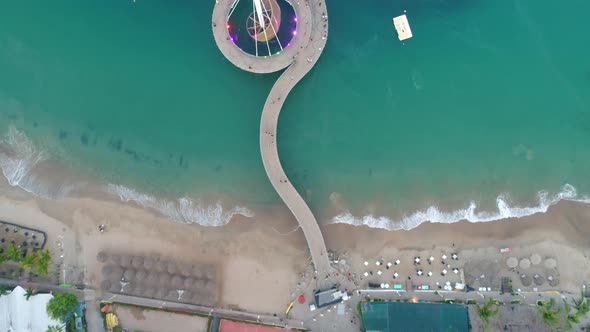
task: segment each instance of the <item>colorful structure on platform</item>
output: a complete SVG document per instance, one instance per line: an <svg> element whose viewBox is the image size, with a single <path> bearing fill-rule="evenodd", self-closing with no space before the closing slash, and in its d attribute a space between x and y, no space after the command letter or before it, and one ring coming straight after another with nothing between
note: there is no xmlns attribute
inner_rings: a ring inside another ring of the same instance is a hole
<svg viewBox="0 0 590 332"><path fill-rule="evenodd" d="M290 45L292 38L296 35L297 17L293 8L289 2L285 0L236 0L232 6L227 19L226 27L232 41L243 51L251 55L259 57L266 57L278 54Z"/></svg>

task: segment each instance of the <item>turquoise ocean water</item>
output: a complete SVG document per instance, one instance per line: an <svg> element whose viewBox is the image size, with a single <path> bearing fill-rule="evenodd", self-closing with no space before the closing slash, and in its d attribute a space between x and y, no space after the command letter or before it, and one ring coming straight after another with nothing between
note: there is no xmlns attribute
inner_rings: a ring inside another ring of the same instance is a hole
<svg viewBox="0 0 590 332"><path fill-rule="evenodd" d="M375 0L360 4L354 1L329 2L330 30L328 44L318 64L287 99L279 124L279 150L286 172L323 222L342 222L394 229L412 228L424 221L453 222L462 219L485 221L540 212L560 199L590 200L590 35L584 20L590 3L582 0L567 1L415 0L389 1ZM250 215L281 202L265 176L259 154L258 123L266 95L279 74L253 75L234 68L217 50L209 26L214 0L154 0L54 1L30 2L3 0L0 12L0 128L3 138L0 148L0 166L10 183L48 197L73 196L89 185L155 209L176 220L222 226L235 213ZM391 19L406 10L415 37L403 43L397 40Z"/></svg>

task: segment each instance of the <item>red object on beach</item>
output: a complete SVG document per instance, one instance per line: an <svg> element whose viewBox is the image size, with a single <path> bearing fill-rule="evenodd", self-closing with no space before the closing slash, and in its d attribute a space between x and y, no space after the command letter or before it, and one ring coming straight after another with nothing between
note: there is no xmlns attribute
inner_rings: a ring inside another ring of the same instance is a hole
<svg viewBox="0 0 590 332"><path fill-rule="evenodd" d="M305 303L305 299L304 295L300 295L298 298L298 302L299 304L303 304Z"/></svg>

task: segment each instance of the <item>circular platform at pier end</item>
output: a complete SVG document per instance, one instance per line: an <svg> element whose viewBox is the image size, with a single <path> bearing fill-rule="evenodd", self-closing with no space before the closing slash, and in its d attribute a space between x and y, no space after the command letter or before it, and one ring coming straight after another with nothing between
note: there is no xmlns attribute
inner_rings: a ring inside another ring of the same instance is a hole
<svg viewBox="0 0 590 332"><path fill-rule="evenodd" d="M283 69L291 65L301 50L305 48L309 42L312 26L311 12L310 7L305 0L298 1L276 0L262 0L265 9L263 21L259 20L252 5L252 1L244 0L217 0L212 14L212 28L215 41L222 54L233 64L243 70L255 73L272 73Z"/></svg>

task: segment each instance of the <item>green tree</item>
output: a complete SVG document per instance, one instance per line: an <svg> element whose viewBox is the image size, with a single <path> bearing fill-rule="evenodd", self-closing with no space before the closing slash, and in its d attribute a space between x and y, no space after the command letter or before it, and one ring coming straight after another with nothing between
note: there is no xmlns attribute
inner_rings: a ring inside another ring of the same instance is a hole
<svg viewBox="0 0 590 332"><path fill-rule="evenodd" d="M63 332L63 328L62 327L58 325L53 325L55 326L48 326L48 328L46 332Z"/></svg>
<svg viewBox="0 0 590 332"><path fill-rule="evenodd" d="M4 295L6 295L10 293L10 291L6 286L2 285L0 285L0 297Z"/></svg>
<svg viewBox="0 0 590 332"><path fill-rule="evenodd" d="M540 314L543 321L550 327L551 331L555 331L560 322L560 315L562 308L557 307L555 299L551 298L549 302L541 302L538 308Z"/></svg>
<svg viewBox="0 0 590 332"><path fill-rule="evenodd" d="M36 266L38 259L37 253L33 250L29 251L22 261L21 266L22 268L27 269L27 268L32 269Z"/></svg>
<svg viewBox="0 0 590 332"><path fill-rule="evenodd" d="M24 295L25 299L28 301L32 295L33 296L35 294L35 290L33 288L29 287L26 289L26 293Z"/></svg>
<svg viewBox="0 0 590 332"><path fill-rule="evenodd" d="M22 254L18 247L14 244L10 244L7 249L6 254L7 259L15 262L19 262L23 259Z"/></svg>
<svg viewBox="0 0 590 332"><path fill-rule="evenodd" d="M499 313L499 308L495 300L491 298L482 305L476 305L476 312L483 324L484 331L489 331L490 323L490 319Z"/></svg>
<svg viewBox="0 0 590 332"><path fill-rule="evenodd" d="M51 255L49 251L50 250L44 249L46 250L42 250L37 253L37 259L34 270L33 271L38 274L43 275L47 275L48 273L48 268L51 261Z"/></svg>
<svg viewBox="0 0 590 332"><path fill-rule="evenodd" d="M46 310L50 318L57 320L63 320L66 315L67 314L74 311L79 302L75 295L70 293L55 293L52 298L47 304Z"/></svg>

